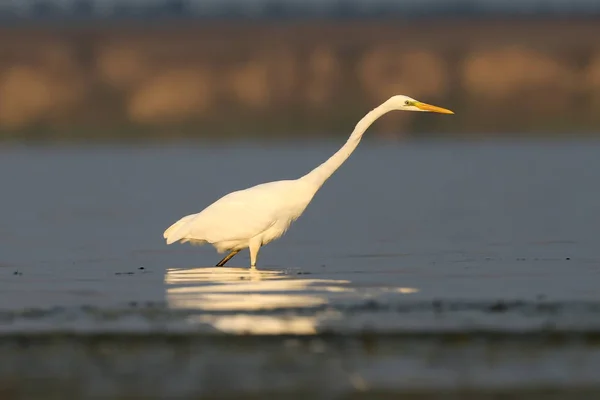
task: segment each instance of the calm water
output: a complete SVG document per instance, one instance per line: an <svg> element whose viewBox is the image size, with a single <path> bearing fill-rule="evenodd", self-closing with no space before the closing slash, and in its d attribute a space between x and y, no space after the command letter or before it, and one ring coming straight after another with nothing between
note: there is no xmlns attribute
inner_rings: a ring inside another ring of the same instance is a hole
<svg viewBox="0 0 600 400"><path fill-rule="evenodd" d="M222 269L212 267L221 257L211 246L164 245L162 231L181 216L199 211L225 193L267 181L299 177L335 152L339 143L261 147L245 145L214 147L199 144L161 147L0 147L0 180L3 207L0 213L0 332L23 334L41 331L227 333L281 334L360 333L403 335L427 332L440 335L486 331L508 335L545 332L549 326L563 332L600 333L600 142L371 144L367 140L321 190L306 211L283 238L261 249L258 271L248 271L249 257L244 251ZM415 346L411 357L394 359L396 371L405 369L430 387L433 381L443 386L467 381L489 386L519 383L525 377L544 383L561 379L583 385L600 383L594 372L600 364L600 349L587 347L547 350L556 362L540 359L517 374L524 364L515 356L531 346L529 339L519 344L500 367L480 372L487 353L474 345L447 356L452 360L472 358L470 379L447 372L448 359L443 359L435 372L421 360L432 348ZM398 381L382 372L390 359L373 360L362 372L381 384L412 386L414 380ZM584 354L590 370L580 370L575 380L565 356L572 353ZM200 372L190 369L189 377Z"/></svg>

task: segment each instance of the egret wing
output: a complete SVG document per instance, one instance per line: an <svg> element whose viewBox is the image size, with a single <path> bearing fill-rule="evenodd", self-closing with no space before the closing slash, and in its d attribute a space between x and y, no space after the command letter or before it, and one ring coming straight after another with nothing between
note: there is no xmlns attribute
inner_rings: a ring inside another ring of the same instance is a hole
<svg viewBox="0 0 600 400"><path fill-rule="evenodd" d="M205 240L211 243L224 241L248 239L262 233L276 222L278 207L274 203L272 194L257 190L245 190L231 193L221 198L198 214L190 223L189 232L186 236Z"/></svg>

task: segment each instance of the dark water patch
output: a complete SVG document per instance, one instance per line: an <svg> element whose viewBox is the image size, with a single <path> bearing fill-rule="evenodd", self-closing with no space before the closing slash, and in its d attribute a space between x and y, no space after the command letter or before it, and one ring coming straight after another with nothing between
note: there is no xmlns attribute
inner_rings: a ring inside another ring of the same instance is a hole
<svg viewBox="0 0 600 400"><path fill-rule="evenodd" d="M591 346L576 338L561 340L551 336L526 336L452 335L431 337L419 335L321 335L314 337L292 336L221 336L158 334L124 335L91 334L87 335L4 335L0 340L0 352L4 355L0 370L0 386L6 399L29 398L108 398L256 398L273 394L287 398L390 398L394 396L418 399L457 398L464 399L545 398L568 399L600 394L600 377L597 373L600 361L600 346Z"/></svg>

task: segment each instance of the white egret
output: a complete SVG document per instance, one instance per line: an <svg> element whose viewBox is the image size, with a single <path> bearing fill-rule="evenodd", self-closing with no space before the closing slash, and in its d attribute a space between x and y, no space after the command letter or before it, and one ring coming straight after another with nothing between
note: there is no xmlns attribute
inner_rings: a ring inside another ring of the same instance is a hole
<svg viewBox="0 0 600 400"><path fill-rule="evenodd" d="M358 123L346 143L330 158L307 174L295 180L283 180L261 184L227 194L200 212L183 217L168 228L163 235L168 245L178 241L201 245L207 243L212 244L219 253L230 251L216 266L222 266L244 248L249 248L251 268L256 267L257 257L261 247L281 237L294 221L298 219L322 185L345 161L357 147L364 133L378 118L393 110L436 112L446 114L454 114L450 110L430 105L402 95L395 95L365 115Z"/></svg>

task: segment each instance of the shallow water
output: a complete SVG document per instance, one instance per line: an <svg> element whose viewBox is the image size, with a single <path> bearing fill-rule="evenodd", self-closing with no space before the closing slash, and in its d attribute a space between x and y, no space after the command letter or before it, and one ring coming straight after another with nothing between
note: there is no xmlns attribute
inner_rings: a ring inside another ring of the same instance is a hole
<svg viewBox="0 0 600 400"><path fill-rule="evenodd" d="M3 209L0 213L0 334L24 338L38 333L193 334L196 340L212 340L213 335L244 333L258 335L373 335L384 344L388 335L400 335L407 344L424 334L429 340L415 348L441 355L447 350L434 344L454 334L466 335L468 346L449 356L451 360L468 360L473 372L485 366L486 373L450 374L452 361L422 365L419 354L406 358L399 353L390 359L357 355L354 362L371 380L371 388L412 389L411 380L395 380L382 373L383 365L410 370L429 387L446 370L446 384L488 388L516 385L528 374L540 384L556 383L557 376L576 387L599 385L597 336L600 332L600 156L600 142L371 144L367 140L321 190L306 211L284 237L260 250L258 271L248 270L248 252L241 253L224 268L211 267L222 257L210 246L164 245L162 231L181 216L198 211L225 193L266 181L298 177L327 158L339 144L211 147L200 144L162 147L95 146L0 147L0 179ZM543 346L528 369L514 374L516 366L525 364L515 355L532 346L530 335L552 332L573 345ZM482 334L504 335L514 356L497 368L486 365L488 354L477 346L489 346ZM228 355L231 363L246 362L256 356L242 352ZM578 379L570 375L572 357L580 361ZM200 373L192 368L186 372L190 379ZM34 359L41 355L17 353ZM161 354L161 346L149 346Z"/></svg>

